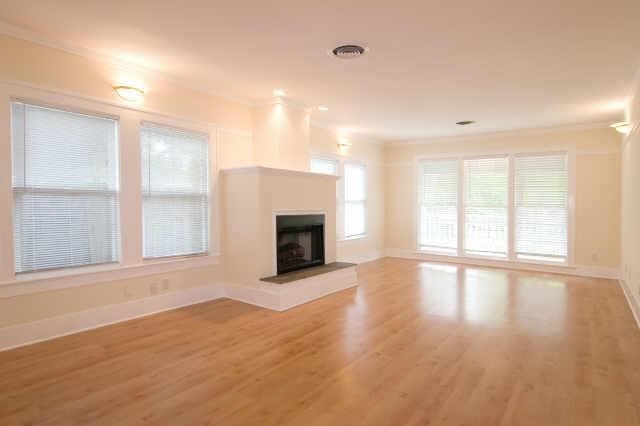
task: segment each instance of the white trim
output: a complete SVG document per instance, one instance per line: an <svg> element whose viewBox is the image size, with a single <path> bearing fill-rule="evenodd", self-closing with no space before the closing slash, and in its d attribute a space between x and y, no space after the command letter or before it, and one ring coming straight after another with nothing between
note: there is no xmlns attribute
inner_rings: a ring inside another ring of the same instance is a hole
<svg viewBox="0 0 640 426"><path fill-rule="evenodd" d="M220 169L220 172L226 175L233 174L240 174L263 173L278 175L307 176L336 179L340 176L297 170L283 169L261 166L246 166L244 167L240 167Z"/></svg>
<svg viewBox="0 0 640 426"><path fill-rule="evenodd" d="M505 138L517 136L543 134L553 132L586 130L600 128L608 128L611 122L595 122L593 123L573 124L567 125L530 128L513 129L498 131L459 135L441 136L404 140L385 141L384 144L388 146L416 145L440 143L451 143L486 139Z"/></svg>
<svg viewBox="0 0 640 426"><path fill-rule="evenodd" d="M15 324L0 328L0 351L14 348L105 326L149 315L226 297L242 302L278 311L283 311L339 291L358 286L357 267L353 266L286 284L276 284L261 282L250 285L242 285L227 283L210 284L138 299L122 303L109 305L25 323Z"/></svg>
<svg viewBox="0 0 640 426"><path fill-rule="evenodd" d="M637 325L640 329L640 306L638 303L637 299L633 296L633 292L631 288L629 288L625 280L619 279L618 281L626 299Z"/></svg>
<svg viewBox="0 0 640 426"><path fill-rule="evenodd" d="M224 289L222 285L214 284L212 285L200 286L187 289L139 299L119 304L109 305L31 322L12 325L0 328L0 351L10 349L92 329L186 306L213 300L224 297Z"/></svg>
<svg viewBox="0 0 640 426"><path fill-rule="evenodd" d="M597 278L601 278L617 280L620 275L620 270L617 268L583 265L573 265L573 266L526 262L513 262L505 260L495 259L489 259L432 254L410 249L390 248L385 248L385 256L436 262L453 263L457 264L481 266L509 269L533 271L551 273Z"/></svg>

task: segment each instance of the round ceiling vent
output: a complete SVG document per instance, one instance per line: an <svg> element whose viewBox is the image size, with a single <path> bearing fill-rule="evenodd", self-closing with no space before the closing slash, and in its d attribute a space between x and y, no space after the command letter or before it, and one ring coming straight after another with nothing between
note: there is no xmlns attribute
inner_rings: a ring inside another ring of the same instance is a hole
<svg viewBox="0 0 640 426"><path fill-rule="evenodd" d="M364 54L366 50L363 46L349 44L345 45L339 46L333 49L332 52L335 57L342 59L353 59L358 57Z"/></svg>

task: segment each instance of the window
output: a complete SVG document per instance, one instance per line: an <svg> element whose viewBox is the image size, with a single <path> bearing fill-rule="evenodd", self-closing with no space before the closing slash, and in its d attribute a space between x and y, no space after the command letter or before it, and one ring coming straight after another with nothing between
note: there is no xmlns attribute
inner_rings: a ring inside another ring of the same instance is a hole
<svg viewBox="0 0 640 426"><path fill-rule="evenodd" d="M15 272L23 272L115 262L119 260L119 220L117 120L16 102L11 104L13 163L12 184L13 188L14 220Z"/></svg>
<svg viewBox="0 0 640 426"><path fill-rule="evenodd" d="M466 253L476 255L488 255L502 257L506 257L508 242L508 159L505 155L501 157L464 159L464 249Z"/></svg>
<svg viewBox="0 0 640 426"><path fill-rule="evenodd" d="M326 174L333 175L338 175L338 161L333 159L321 157L315 157L315 156L311 158L310 167L310 171L316 173Z"/></svg>
<svg viewBox="0 0 640 426"><path fill-rule="evenodd" d="M564 263L568 261L569 186L568 179L568 157L566 153L544 153L540 154L516 154L486 157L426 160L420 161L419 176L419 200L418 249L443 254L477 256L486 256L511 260Z"/></svg>
<svg viewBox="0 0 640 426"><path fill-rule="evenodd" d="M418 243L421 249L436 251L455 254L458 246L457 238L458 204L458 160L430 160L421 162L420 177L420 214Z"/></svg>
<svg viewBox="0 0 640 426"><path fill-rule="evenodd" d="M515 252L518 259L566 262L567 252L568 192L568 170L566 153L556 154L520 155L515 157L515 235Z"/></svg>
<svg viewBox="0 0 640 426"><path fill-rule="evenodd" d="M208 147L208 139L206 135L143 123L141 134L143 216L143 257L150 258L206 253L208 249L209 222Z"/></svg>
<svg viewBox="0 0 640 426"><path fill-rule="evenodd" d="M366 231L366 201L367 197L366 176L366 166L354 163L344 163L344 234L346 238L365 235Z"/></svg>

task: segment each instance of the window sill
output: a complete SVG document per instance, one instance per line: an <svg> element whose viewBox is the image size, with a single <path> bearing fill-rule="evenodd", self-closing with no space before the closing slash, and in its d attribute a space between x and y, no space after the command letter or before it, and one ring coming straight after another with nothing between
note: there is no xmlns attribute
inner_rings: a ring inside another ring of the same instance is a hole
<svg viewBox="0 0 640 426"><path fill-rule="evenodd" d="M476 262L479 264L485 263L489 266L502 266L514 268L520 265L533 267L538 266L542 268L547 267L551 267L558 270L568 272L572 271L576 268L571 267L567 262L547 262L541 261L516 259L512 260L505 257L491 256L478 256L464 255L460 256L453 254L444 254L433 251L417 249L415 253L419 255L426 255L447 262L467 262L471 263Z"/></svg>
<svg viewBox="0 0 640 426"><path fill-rule="evenodd" d="M361 239L367 238L368 235L366 234L359 234L361 235L357 235L346 237L341 238L336 241L341 242Z"/></svg>
<svg viewBox="0 0 640 426"><path fill-rule="evenodd" d="M198 255L143 260L141 264L129 265L123 265L116 263L72 268L50 271L35 272L16 275L13 280L0 282L0 298L4 298L79 286L96 284L108 281L113 281L200 267L221 264L221 258L219 254L204 254Z"/></svg>

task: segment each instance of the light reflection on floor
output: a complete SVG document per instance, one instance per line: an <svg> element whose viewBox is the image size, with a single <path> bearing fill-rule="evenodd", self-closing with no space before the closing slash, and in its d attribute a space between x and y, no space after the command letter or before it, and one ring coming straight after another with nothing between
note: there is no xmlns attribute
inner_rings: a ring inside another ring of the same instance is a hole
<svg viewBox="0 0 640 426"><path fill-rule="evenodd" d="M519 331L540 334L561 333L564 329L567 305L566 280L571 278L558 275L546 275L542 279L532 272L529 276L526 272L444 264L418 263L419 285L418 299L422 313L427 316L437 316L474 325L492 327L509 325Z"/></svg>

